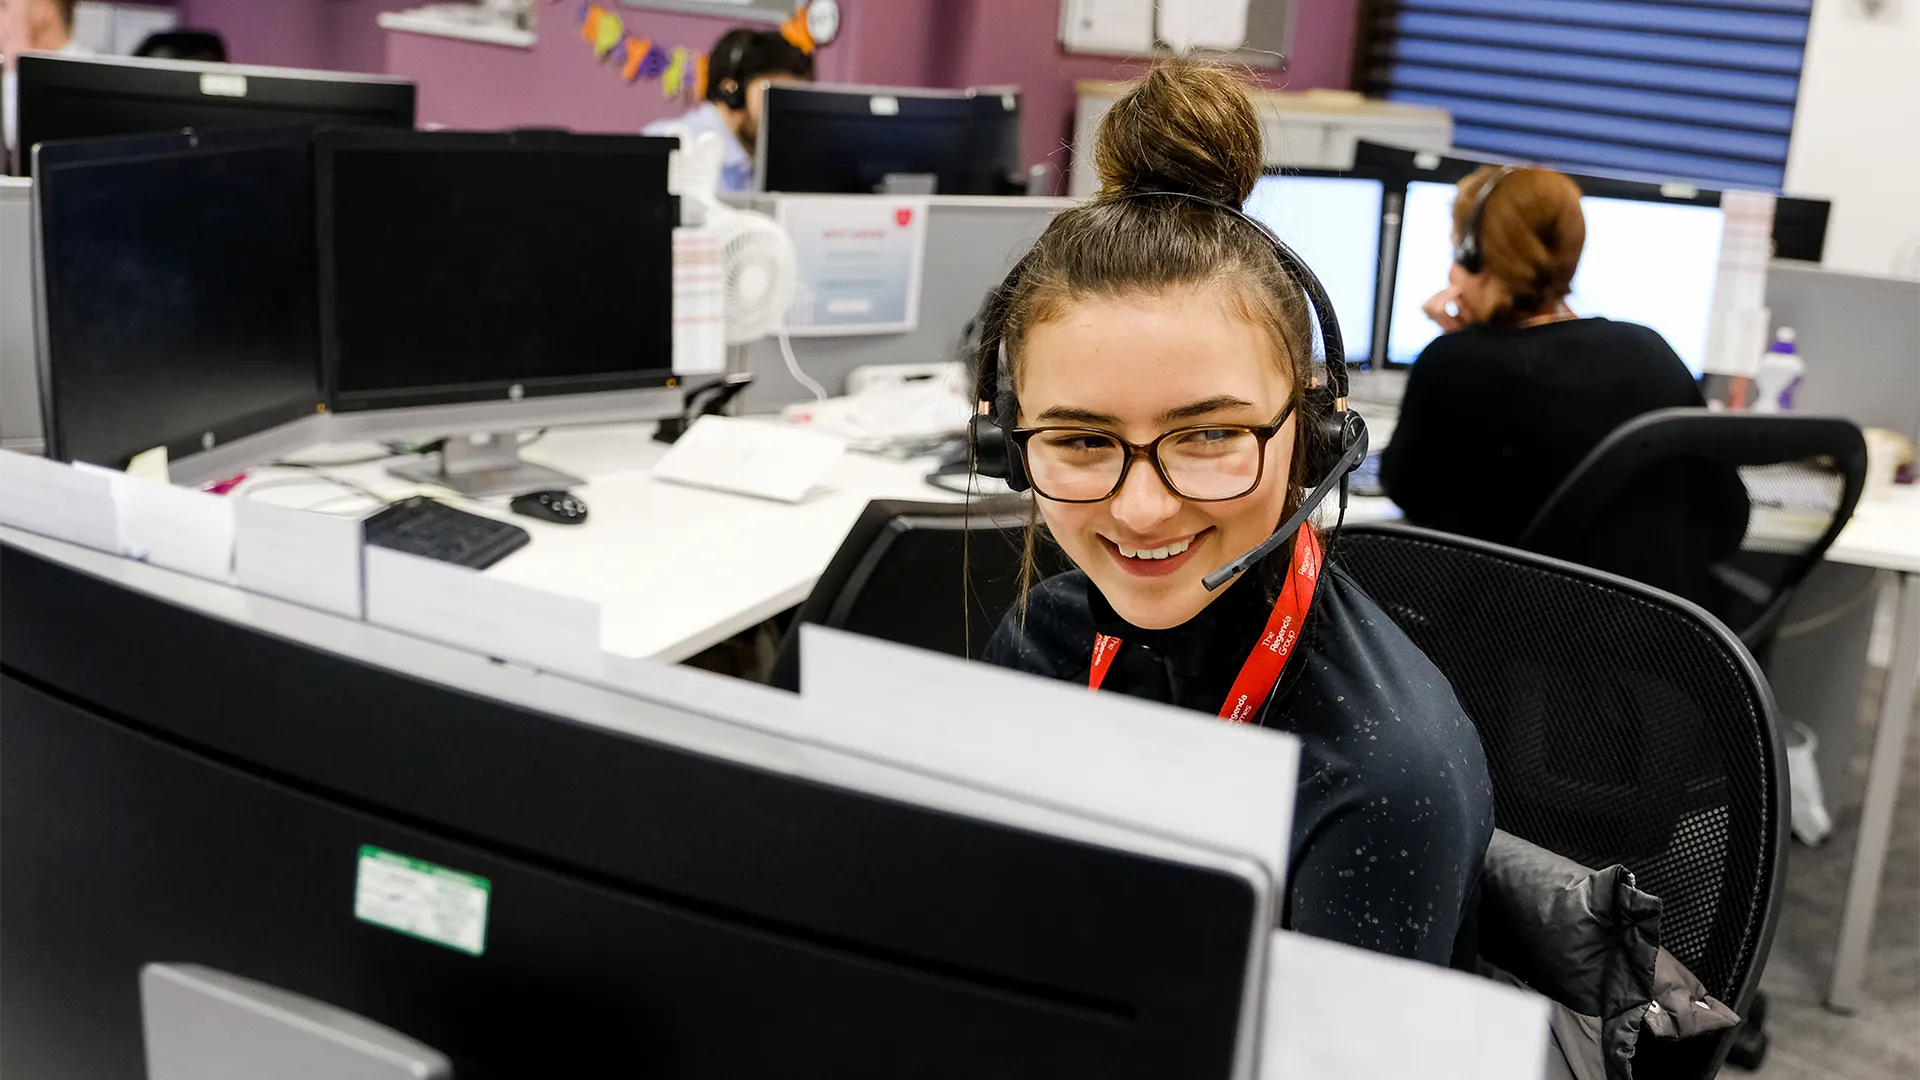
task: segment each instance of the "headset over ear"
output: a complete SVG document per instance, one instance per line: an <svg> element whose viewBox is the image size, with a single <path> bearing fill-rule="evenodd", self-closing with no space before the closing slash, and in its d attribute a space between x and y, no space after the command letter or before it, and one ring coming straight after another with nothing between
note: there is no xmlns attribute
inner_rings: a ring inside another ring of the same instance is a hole
<svg viewBox="0 0 1920 1080"><path fill-rule="evenodd" d="M1484 268L1484 254L1482 236L1485 208L1495 188L1508 176L1518 170L1509 165L1500 169L1481 187L1471 208L1461 236L1454 249L1454 262L1469 274L1479 274Z"/></svg>
<svg viewBox="0 0 1920 1080"><path fill-rule="evenodd" d="M719 103L736 111L746 108L747 86L741 76L741 64L752 39L743 33L737 37L725 56L721 58L716 70L709 72L711 83L720 90Z"/></svg>
<svg viewBox="0 0 1920 1080"><path fill-rule="evenodd" d="M1322 283L1301 258L1262 223L1233 206L1181 192L1149 192L1127 197L1169 196L1189 199L1231 214L1259 230L1272 246L1276 258L1307 298L1324 352L1328 379L1307 389L1303 412L1307 422L1314 425L1301 478L1307 487L1317 487L1340 481L1360 463L1348 452L1364 438L1365 422L1348 408L1348 380L1343 339L1330 299ZM1031 251L1016 264L1003 282L989 293L976 320L979 337L973 347L976 369L976 398L981 405L969 428L977 469L981 475L1002 478L1013 491L1026 492L1031 486L1023 463L1008 434L1018 426L1018 405L1003 331L1008 304L1030 262Z"/></svg>

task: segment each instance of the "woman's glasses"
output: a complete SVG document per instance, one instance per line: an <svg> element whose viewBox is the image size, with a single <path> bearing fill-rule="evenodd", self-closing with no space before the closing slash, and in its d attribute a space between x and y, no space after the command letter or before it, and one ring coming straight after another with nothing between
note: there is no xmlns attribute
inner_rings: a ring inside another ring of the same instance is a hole
<svg viewBox="0 0 1920 1080"><path fill-rule="evenodd" d="M1263 476L1266 447L1294 412L1291 401L1272 423L1262 426L1204 424L1167 431L1145 445L1132 443L1104 430L1073 427L1016 428L1010 436L1023 461L1035 492L1053 502L1090 503L1104 501L1118 492L1135 460L1146 458L1172 493L1193 502L1216 502L1241 498L1257 488Z"/></svg>

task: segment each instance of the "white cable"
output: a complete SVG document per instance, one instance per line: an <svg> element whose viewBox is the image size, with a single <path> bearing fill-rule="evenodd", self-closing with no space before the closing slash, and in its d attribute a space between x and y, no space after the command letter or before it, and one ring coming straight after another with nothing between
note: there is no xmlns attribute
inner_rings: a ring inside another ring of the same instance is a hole
<svg viewBox="0 0 1920 1080"><path fill-rule="evenodd" d="M784 361L791 376L803 387L810 391L818 401L827 401L830 397L825 388L802 370L793 350L787 328L783 324L778 331L778 339Z"/></svg>

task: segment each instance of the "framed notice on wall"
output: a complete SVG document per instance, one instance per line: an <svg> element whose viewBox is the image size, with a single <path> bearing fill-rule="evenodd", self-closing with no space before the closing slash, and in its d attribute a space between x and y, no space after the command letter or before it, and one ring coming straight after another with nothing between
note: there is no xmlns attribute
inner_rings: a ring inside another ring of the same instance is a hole
<svg viewBox="0 0 1920 1080"><path fill-rule="evenodd" d="M624 7L682 13L721 16L740 22L779 23L791 16L803 4L797 0L619 0Z"/></svg>

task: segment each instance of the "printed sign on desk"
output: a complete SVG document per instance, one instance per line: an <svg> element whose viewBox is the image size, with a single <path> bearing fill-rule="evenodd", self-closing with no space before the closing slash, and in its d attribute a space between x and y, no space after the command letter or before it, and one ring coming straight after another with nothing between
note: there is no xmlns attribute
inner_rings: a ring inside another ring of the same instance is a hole
<svg viewBox="0 0 1920 1080"><path fill-rule="evenodd" d="M798 272L795 300L787 321L793 336L836 336L910 332L917 327L928 209L927 199L871 196L784 196L779 200L777 218L795 242Z"/></svg>

